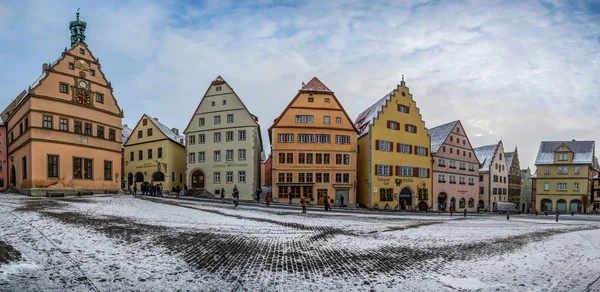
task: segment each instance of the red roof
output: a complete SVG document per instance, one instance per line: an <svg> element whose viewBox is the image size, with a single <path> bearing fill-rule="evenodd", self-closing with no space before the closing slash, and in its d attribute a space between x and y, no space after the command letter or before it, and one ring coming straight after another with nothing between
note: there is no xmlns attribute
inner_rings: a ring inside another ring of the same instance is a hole
<svg viewBox="0 0 600 292"><path fill-rule="evenodd" d="M300 91L323 92L325 92L334 93L316 77L313 77L307 84L302 87Z"/></svg>
<svg viewBox="0 0 600 292"><path fill-rule="evenodd" d="M213 85L217 85L224 84L225 82L223 78L219 75L211 84Z"/></svg>

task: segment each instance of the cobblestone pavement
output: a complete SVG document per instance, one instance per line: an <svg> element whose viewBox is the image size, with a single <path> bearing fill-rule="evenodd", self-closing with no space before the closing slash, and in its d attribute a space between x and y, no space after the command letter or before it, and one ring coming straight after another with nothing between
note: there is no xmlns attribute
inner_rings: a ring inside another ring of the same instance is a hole
<svg viewBox="0 0 600 292"><path fill-rule="evenodd" d="M27 219L12 219L13 223L31 227L12 232L12 236L23 236L18 240L0 237L0 264L22 260L18 245L5 243L10 241L29 246L27 250L43 251L49 254L47 262L42 264L49 272L49 288L103 290L115 288L138 289L143 282L163 283L167 290L177 289L167 283L176 282L184 290L276 290L389 290L406 289L420 291L431 291L430 289L455 290L457 286L437 280L427 284L419 281L425 275L445 275L456 263L469 263L508 256L538 242L548 241L558 236L598 229L598 224L576 223L563 225L534 223L508 223L496 219L404 216L399 217L318 213L303 214L289 210L260 208L237 209L226 205L153 198L140 196L132 197L128 196L123 199L118 197L107 199L81 198L26 200L9 212L17 217L37 216L36 223L26 224ZM135 271L126 273L120 264L114 262L109 279L91 275L83 268L89 259L78 260L72 256L69 243L58 241L40 227L49 222L58 222L63 228L72 227L87 233L105 237L110 247L145 247L149 253L157 253L166 258L163 270L173 265L175 271L162 278L151 277ZM146 208L171 212L158 222L152 218L136 217L106 211L108 204L140 204ZM440 242L427 234L451 230L461 237L469 237L467 233L461 235L458 231L478 228L487 233L493 232L495 228L512 228L520 230L487 237L445 239ZM0 281L0 286L27 290L29 285L12 283L19 278L15 276ZM581 287L594 290L599 279L591 279L567 287ZM415 236L432 242L406 241L408 236ZM525 278L519 285L530 285ZM22 279L31 275L25 273L18 276ZM209 220L223 222L221 226Z"/></svg>

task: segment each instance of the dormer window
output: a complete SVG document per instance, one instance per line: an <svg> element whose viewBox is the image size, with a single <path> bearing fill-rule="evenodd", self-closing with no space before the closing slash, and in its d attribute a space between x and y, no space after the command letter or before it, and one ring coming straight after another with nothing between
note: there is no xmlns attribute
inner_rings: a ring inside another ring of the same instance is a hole
<svg viewBox="0 0 600 292"><path fill-rule="evenodd" d="M95 76L95 70L90 70L90 74L91 76Z"/></svg>
<svg viewBox="0 0 600 292"><path fill-rule="evenodd" d="M85 50L82 48L80 48L79 52L80 54L85 55Z"/></svg>
<svg viewBox="0 0 600 292"><path fill-rule="evenodd" d="M568 161L569 158L569 154L567 153L559 153L559 157L558 160L561 161Z"/></svg>

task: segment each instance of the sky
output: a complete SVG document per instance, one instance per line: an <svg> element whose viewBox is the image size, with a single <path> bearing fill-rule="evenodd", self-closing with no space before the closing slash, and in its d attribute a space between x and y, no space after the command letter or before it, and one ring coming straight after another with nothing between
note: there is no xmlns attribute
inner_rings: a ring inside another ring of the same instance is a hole
<svg viewBox="0 0 600 292"><path fill-rule="evenodd" d="M56 60L65 47L70 46L69 24L79 6L82 20L87 22L86 43L102 65L102 70L114 88L114 94L125 114L124 122L132 128L144 112L155 117L168 126L184 130L212 79L221 75L234 89L252 113L258 116L262 130L265 152L269 152L268 129L304 83L316 76L332 90L352 118L396 87L403 75L428 128L460 119L474 147L502 142L507 152L518 146L521 168L534 167L535 157L541 140L596 140L600 126L599 105L600 75L600 0L582 1L308 1L135 1L48 1L0 0L0 107L4 107L41 75L41 64Z"/></svg>

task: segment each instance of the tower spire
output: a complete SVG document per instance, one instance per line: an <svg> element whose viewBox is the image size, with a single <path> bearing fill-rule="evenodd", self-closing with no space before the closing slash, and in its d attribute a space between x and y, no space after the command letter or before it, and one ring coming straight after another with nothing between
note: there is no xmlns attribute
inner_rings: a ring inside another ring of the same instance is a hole
<svg viewBox="0 0 600 292"><path fill-rule="evenodd" d="M80 20L79 17L79 12L80 8L78 8L76 14L76 19L75 21L71 21L69 27L71 34L71 46L74 46L79 43L84 44L85 44L85 31L87 24L86 22Z"/></svg>

